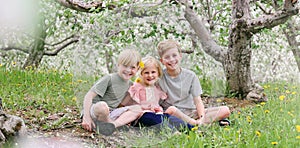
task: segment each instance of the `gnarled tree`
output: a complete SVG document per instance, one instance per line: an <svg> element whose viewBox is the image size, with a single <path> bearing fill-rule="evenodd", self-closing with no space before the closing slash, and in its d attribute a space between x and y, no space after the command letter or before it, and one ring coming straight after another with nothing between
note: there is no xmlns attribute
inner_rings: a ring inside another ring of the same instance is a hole
<svg viewBox="0 0 300 148"><path fill-rule="evenodd" d="M206 22L201 19L201 15L197 14L192 5L187 4L184 0L175 1L175 2L185 5L185 18L190 24L197 36L205 52L213 57L218 62L222 63L224 69L229 90L239 96L246 97L255 101L266 101L266 98L263 94L263 89L258 85L254 84L253 79L252 81L250 66L252 49L251 48L251 42L253 35L264 29L270 29L276 26L284 23L292 16L298 14L298 8L294 6L295 1L288 0L284 0L284 2L280 9L274 13L257 17L253 17L250 8L250 0L232 0L232 11L231 15L232 21L229 27L229 35L227 48L223 48L215 41L205 25ZM56 0L61 4L69 8L80 11L88 12L95 8L99 8L103 9L103 3L87 3L78 1L64 0ZM109 8L114 8L118 6L109 6ZM161 3L163 1L159 1L157 4Z"/></svg>

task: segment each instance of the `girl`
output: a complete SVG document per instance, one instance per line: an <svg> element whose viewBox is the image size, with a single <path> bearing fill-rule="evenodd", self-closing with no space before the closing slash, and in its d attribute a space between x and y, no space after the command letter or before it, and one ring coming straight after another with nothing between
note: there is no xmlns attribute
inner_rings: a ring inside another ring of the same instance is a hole
<svg viewBox="0 0 300 148"><path fill-rule="evenodd" d="M146 112L152 112L158 114L163 114L163 110L159 103L160 100L165 100L167 97L166 93L161 90L157 83L159 79L162 75L162 69L160 64L158 60L157 61L154 57L148 56L144 58L143 58L141 63L140 66L139 73L138 71L139 76L136 80L136 82L130 87L128 91L132 99L141 105L142 109ZM174 116L181 119L186 122L192 125L197 125L201 123L200 120L198 121L186 115L174 106L170 106L164 113Z"/></svg>

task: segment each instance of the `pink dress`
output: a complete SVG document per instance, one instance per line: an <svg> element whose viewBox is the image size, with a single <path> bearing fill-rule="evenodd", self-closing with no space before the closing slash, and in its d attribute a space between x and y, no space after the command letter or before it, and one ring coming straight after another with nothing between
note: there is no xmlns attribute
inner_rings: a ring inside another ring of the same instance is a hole
<svg viewBox="0 0 300 148"><path fill-rule="evenodd" d="M135 82L129 89L128 91L133 100L135 101L142 106L146 113L148 111L158 113L162 113L163 111L163 110L161 106L159 106L159 101L160 99L165 100L167 97L166 93L161 90L159 86L144 86L139 83L137 83Z"/></svg>

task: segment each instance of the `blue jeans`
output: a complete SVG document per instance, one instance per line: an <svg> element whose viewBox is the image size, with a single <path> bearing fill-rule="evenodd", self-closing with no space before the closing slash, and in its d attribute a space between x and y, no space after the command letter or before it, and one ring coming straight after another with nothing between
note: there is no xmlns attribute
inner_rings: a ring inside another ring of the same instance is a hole
<svg viewBox="0 0 300 148"><path fill-rule="evenodd" d="M171 128L171 129L175 129L174 128L180 131L187 129L190 130L194 127L193 125L189 124L178 118L165 113L163 114L158 114L151 112L145 112L135 123L133 126L138 126L147 127L152 126L161 127L165 125Z"/></svg>

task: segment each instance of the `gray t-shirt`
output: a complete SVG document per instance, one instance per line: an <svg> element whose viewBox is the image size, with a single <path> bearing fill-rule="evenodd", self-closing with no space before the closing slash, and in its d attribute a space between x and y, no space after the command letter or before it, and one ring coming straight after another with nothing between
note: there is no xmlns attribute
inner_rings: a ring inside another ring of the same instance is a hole
<svg viewBox="0 0 300 148"><path fill-rule="evenodd" d="M132 82L128 81L124 81L117 73L112 73L114 74L107 75L103 77L95 83L91 89L91 91L93 91L98 94L93 100L92 102L93 104L98 102L101 101L105 101L109 107L113 109L118 107L118 106L124 98Z"/></svg>
<svg viewBox="0 0 300 148"><path fill-rule="evenodd" d="M201 95L202 93L202 89L198 78L194 72L190 70L182 68L182 70L180 74L176 77L175 78L171 78L167 72L165 68L163 71L163 75L160 81L159 80L159 84L163 91L167 93L168 98L162 103L161 104L165 110L169 105L177 106L175 107L186 109L196 109L193 98Z"/></svg>

